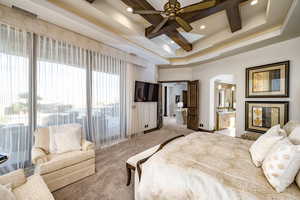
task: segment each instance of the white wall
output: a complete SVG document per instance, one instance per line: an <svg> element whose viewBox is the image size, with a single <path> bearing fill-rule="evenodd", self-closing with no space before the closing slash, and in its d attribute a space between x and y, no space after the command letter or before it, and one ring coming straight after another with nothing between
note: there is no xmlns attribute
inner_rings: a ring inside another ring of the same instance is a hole
<svg viewBox="0 0 300 200"><path fill-rule="evenodd" d="M131 82L130 86L131 86L128 90L131 94L131 98L128 103L128 108L132 112L126 113L131 117L128 117L128 133L131 134L139 133L143 131L141 128L141 124L143 124L144 117L143 116L142 112L155 113L155 110L148 110L153 107L146 106L150 103L138 102L134 102L135 81L140 81L156 83L158 75L157 71L157 67L154 65L148 64L148 66L147 67L143 67L131 64L127 65L130 69L129 71L128 69L127 79ZM156 117L152 119L155 120L153 123L157 123L156 122Z"/></svg>
<svg viewBox="0 0 300 200"><path fill-rule="evenodd" d="M141 81L148 82L156 83L158 80L158 74L157 67L154 65L148 64L148 66L147 67L143 67L135 65L134 64L135 68L134 73L135 80Z"/></svg>
<svg viewBox="0 0 300 200"><path fill-rule="evenodd" d="M294 39L271 45L266 47L240 54L213 62L205 64L193 66L192 75L193 73L192 80L200 80L200 119L199 123L204 123L205 128L209 128L209 121L210 117L209 106L212 102L210 95L210 79L221 74L225 74L234 75L237 86L237 127L237 135L243 134L245 127L245 115L245 100L260 100L281 101L286 100L290 101L290 119L295 120L300 120L300 109L299 105L300 99L300 37ZM281 99L277 98L269 99L245 99L245 68L255 66L273 63L287 60L291 60L290 75L290 98Z"/></svg>
<svg viewBox="0 0 300 200"><path fill-rule="evenodd" d="M187 80L191 80L192 78L192 68L168 68L164 69L159 69L158 71L159 77L159 81L168 81Z"/></svg>

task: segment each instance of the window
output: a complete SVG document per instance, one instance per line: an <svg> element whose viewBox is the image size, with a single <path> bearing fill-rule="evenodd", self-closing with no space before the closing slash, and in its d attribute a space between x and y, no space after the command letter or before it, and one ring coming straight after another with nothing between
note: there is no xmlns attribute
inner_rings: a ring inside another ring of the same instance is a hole
<svg viewBox="0 0 300 200"><path fill-rule="evenodd" d="M121 61L111 57L98 54L95 54L94 59L94 63L92 73L92 129L94 137L95 142L98 147L111 144L123 138L125 131L123 126L125 118L124 119L121 113L123 99L123 95L122 90L126 88L124 88L124 83L122 89L121 88L122 84L121 81L125 75L124 71L124 67Z"/></svg>
<svg viewBox="0 0 300 200"><path fill-rule="evenodd" d="M126 93L126 63L116 58L87 50L64 42L26 32L15 28L0 24L0 124L0 154L7 154L10 160L0 166L0 174L20 168L25 168L31 164L31 158L30 154L33 141L33 132L35 128L77 123L81 124L84 129L87 139L92 140L98 148L115 143L123 139L126 133L126 112L125 107Z"/></svg>
<svg viewBox="0 0 300 200"><path fill-rule="evenodd" d="M0 174L16 168L24 167L30 163L30 155L32 136L30 122L30 110L29 71L30 73L29 64L29 60L32 38L32 34L27 33L9 26L4 25L0 25L0 106L0 153L5 154L9 156L9 160L0 166Z"/></svg>
<svg viewBox="0 0 300 200"><path fill-rule="evenodd" d="M80 123L84 127L86 127L87 118L86 109L86 51L80 48L58 41L43 37L39 37L37 51L38 53L37 64L37 123L38 127L46 127L67 124Z"/></svg>

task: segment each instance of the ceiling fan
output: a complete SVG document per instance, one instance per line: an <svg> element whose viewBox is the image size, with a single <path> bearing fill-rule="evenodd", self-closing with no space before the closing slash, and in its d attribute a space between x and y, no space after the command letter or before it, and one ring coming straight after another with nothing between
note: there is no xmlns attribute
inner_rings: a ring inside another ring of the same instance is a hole
<svg viewBox="0 0 300 200"><path fill-rule="evenodd" d="M178 15L180 14L198 11L206 9L215 6L218 0L205 0L195 4L181 8L181 4L176 0L169 0L164 6L164 11L152 10L133 10L134 15L135 14L143 14L141 15L150 14L159 14L164 16L164 19L153 29L152 33L156 33L157 32L170 20L176 20L179 25L187 32L189 32L193 29L191 25L186 21Z"/></svg>

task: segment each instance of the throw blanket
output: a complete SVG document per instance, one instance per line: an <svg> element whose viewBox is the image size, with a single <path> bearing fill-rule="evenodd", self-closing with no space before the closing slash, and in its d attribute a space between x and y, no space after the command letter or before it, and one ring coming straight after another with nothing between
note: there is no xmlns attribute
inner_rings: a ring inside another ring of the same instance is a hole
<svg viewBox="0 0 300 200"><path fill-rule="evenodd" d="M274 200L293 200L300 199L300 190L294 183L282 193L277 193L268 183L263 173L261 168L256 168L253 164L248 150L252 142L240 139L222 135L197 132L182 138L179 138L171 142L141 165L142 173L140 181L136 169L135 178L135 199L138 200Z"/></svg>

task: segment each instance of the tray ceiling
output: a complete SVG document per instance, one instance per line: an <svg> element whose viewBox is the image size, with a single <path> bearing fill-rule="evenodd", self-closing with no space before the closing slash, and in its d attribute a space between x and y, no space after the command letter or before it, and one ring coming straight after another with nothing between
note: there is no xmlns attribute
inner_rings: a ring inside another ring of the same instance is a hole
<svg viewBox="0 0 300 200"><path fill-rule="evenodd" d="M276 0L258 0L257 5L251 5L252 0L240 4L240 9L242 24L242 29L234 33L231 32L226 12L222 11L192 23L193 30L187 34L180 27L178 30L189 42L193 44L193 50L189 52L185 51L164 34L150 40L145 37L145 29L151 25L142 16L133 14L127 11L128 6L120 0L96 0L91 4L84 0L0 0L0 3L10 3L28 10L36 14L42 18L58 25L68 28L66 19L68 16L71 20L75 20L74 15L87 23L78 23L78 29L72 28L72 30L83 34L81 29L86 28L87 24L92 24L96 27L100 27L96 31L105 30L112 33L111 37L124 41L119 44L108 44L128 52L133 53L145 58L149 58L159 64L172 64L176 65L189 64L193 62L198 62L204 59L210 59L213 54L218 55L217 52L223 49L236 46L247 45L258 42L264 38L277 37L282 30L291 10L293 3L299 5L299 0L286 0L282 1ZM162 9L167 0L147 0L155 9L160 10ZM183 7L199 2L199 0L179 0ZM65 19L59 18L59 14L51 19L49 15L43 14L47 11L50 12L58 12L65 17ZM95 38L106 44L106 41L102 41L100 37ZM33 5L38 5L39 9L35 8ZM92 37L86 31L85 35ZM157 57L156 61L153 57Z"/></svg>

